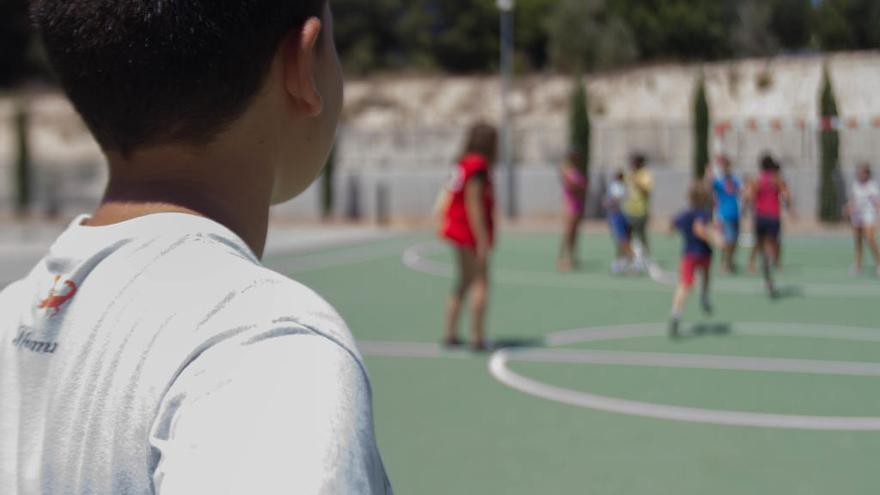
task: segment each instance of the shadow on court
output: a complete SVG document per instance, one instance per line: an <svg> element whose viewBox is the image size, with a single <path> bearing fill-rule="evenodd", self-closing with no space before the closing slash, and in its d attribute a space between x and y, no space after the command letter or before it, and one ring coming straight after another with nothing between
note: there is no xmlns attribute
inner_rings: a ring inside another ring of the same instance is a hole
<svg viewBox="0 0 880 495"><path fill-rule="evenodd" d="M804 291L801 286L793 285L786 285L777 287L774 295L771 299L778 302L785 299L798 298L804 297Z"/></svg>
<svg viewBox="0 0 880 495"><path fill-rule="evenodd" d="M569 273L601 274L606 274L609 270L610 264L604 260L600 259L581 259L575 267L573 267Z"/></svg>
<svg viewBox="0 0 880 495"><path fill-rule="evenodd" d="M690 332L682 334L681 337L685 339L690 338L722 337L732 335L732 325L729 323L700 323L694 325L690 328Z"/></svg>
<svg viewBox="0 0 880 495"><path fill-rule="evenodd" d="M505 348L527 348L544 347L545 343L542 338L534 337L499 337L493 341L492 346L494 350Z"/></svg>

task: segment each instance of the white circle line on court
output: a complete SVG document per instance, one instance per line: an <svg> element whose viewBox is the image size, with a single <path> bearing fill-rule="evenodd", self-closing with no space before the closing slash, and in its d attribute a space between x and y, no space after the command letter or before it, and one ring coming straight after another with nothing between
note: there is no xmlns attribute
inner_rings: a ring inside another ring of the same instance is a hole
<svg viewBox="0 0 880 495"><path fill-rule="evenodd" d="M850 297L880 297L880 286L862 285L852 285L810 282L803 284L798 284L792 287L802 292L806 295L811 296ZM758 294L763 290L763 283L753 283L743 280L719 279L715 278L713 282L713 289L728 293L747 295ZM660 266L654 265L648 272L650 278L659 284L669 286L675 286L678 282L676 273L664 270Z"/></svg>
<svg viewBox="0 0 880 495"><path fill-rule="evenodd" d="M834 417L772 414L704 409L666 405L621 399L556 387L527 378L512 371L508 367L504 353L497 353L490 358L489 367L491 374L502 383L524 393L556 402L607 412L658 419L735 426L820 430L867 431L880 431L880 417Z"/></svg>
<svg viewBox="0 0 880 495"><path fill-rule="evenodd" d="M434 358L465 358L473 356L473 353L463 350L457 350L447 349L437 344L430 343L402 342L358 341L357 346L360 351L366 355L380 357Z"/></svg>
<svg viewBox="0 0 880 495"><path fill-rule="evenodd" d="M267 262L271 266L280 268L286 271L301 272L379 260L399 255L401 248L399 244L386 245L382 242L392 242L394 239L386 239L374 245L351 247L338 249L327 252L316 252L288 256L276 253L268 257Z"/></svg>
<svg viewBox="0 0 880 495"><path fill-rule="evenodd" d="M553 274L542 272L506 269L497 271L492 281L504 285L527 286L549 288L595 290L624 289L628 291L649 292L668 292L665 288L650 284L640 284L634 279L620 279L621 284L632 283L615 287L609 287L607 280L597 280L587 281L576 279L562 279ZM444 246L436 241L429 241L410 246L403 253L401 259L404 266L414 271L435 276L449 278L453 277L454 269L452 264L431 260L425 254L439 251ZM553 276L554 280L546 280L547 275Z"/></svg>
<svg viewBox="0 0 880 495"><path fill-rule="evenodd" d="M724 425L792 429L848 431L880 431L880 417L822 416L731 411L668 405L617 398L554 386L527 377L510 370L509 363L533 352L542 351L541 360L550 360L553 351L559 353L554 360L577 357L580 363L587 359L601 357L606 361L597 364L620 364L648 366L664 366L780 372L815 373L877 376L880 366L870 363L753 358L645 353L621 353L593 351L577 354L557 349L533 349L502 349L493 353L489 361L489 372L500 382L523 393L566 404L608 412L658 419ZM548 335L548 345L560 345L580 342L622 339L662 334L656 323L615 327L600 327L558 332ZM824 332L826 338L834 338L834 332L845 330L847 340L857 340L860 334L868 341L877 341L880 331L871 329L803 324L767 324L756 322L739 325L768 325L768 333L754 328L748 334L795 337L802 336L813 337ZM708 359L724 358L714 365ZM798 330L805 330L804 335L798 335Z"/></svg>
<svg viewBox="0 0 880 495"><path fill-rule="evenodd" d="M659 286L643 285L629 285L618 287L609 287L606 280L603 285L596 285L595 281L585 281L581 279L563 279L548 272L506 269L497 271L494 281L506 285L521 285L537 287L592 290L618 288L629 291L650 292L667 291L661 287L674 286L677 282L675 274L656 267L648 271L650 278ZM412 270L431 275L449 278L453 276L454 270L451 264L432 260L427 257L428 254L439 251L443 245L436 241L427 241L410 246L404 250L401 259L403 265ZM821 297L880 297L880 286L809 283L793 286L808 296ZM742 280L735 281L723 279L718 281L713 289L725 293L741 295L761 295L763 290L761 283ZM619 283L634 282L638 279L618 278ZM554 275L554 280L540 279L548 275Z"/></svg>
<svg viewBox="0 0 880 495"><path fill-rule="evenodd" d="M547 349L532 348L530 349L512 349L500 350L508 360L541 363L592 364L713 370L750 371L857 376L880 376L880 364L859 362L806 360L798 359L745 357L717 355L702 355L591 350Z"/></svg>

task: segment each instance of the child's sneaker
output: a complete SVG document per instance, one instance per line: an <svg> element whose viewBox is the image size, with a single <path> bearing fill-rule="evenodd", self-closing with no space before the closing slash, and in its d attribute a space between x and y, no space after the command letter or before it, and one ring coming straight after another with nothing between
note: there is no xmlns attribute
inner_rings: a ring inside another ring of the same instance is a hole
<svg viewBox="0 0 880 495"><path fill-rule="evenodd" d="M636 274L641 274L645 272L647 265L645 259L635 258L631 263L628 268L631 273Z"/></svg>
<svg viewBox="0 0 880 495"><path fill-rule="evenodd" d="M668 331L669 336L671 339L675 339L679 337L679 333L680 319L676 317L671 317L669 322Z"/></svg>
<svg viewBox="0 0 880 495"><path fill-rule="evenodd" d="M701 299L701 308L704 314L708 316L711 316L713 312L713 308L711 303L709 299L705 297Z"/></svg>

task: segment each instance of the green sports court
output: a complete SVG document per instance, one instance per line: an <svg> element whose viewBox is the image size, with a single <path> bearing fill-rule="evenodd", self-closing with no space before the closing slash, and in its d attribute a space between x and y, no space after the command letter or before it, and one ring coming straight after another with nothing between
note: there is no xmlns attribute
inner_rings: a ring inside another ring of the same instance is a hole
<svg viewBox="0 0 880 495"><path fill-rule="evenodd" d="M776 301L765 297L758 275L717 276L713 282L714 316L703 318L693 297L685 314L684 337L671 341L665 334L679 247L678 238L654 233L653 254L665 272L654 277L610 276L611 241L601 229L585 233L580 249L583 265L580 271L561 275L553 269L559 240L554 232L517 230L503 233L492 262L492 287L488 329L497 350L486 355L440 347L443 302L451 284L452 252L429 233L401 231L360 241L266 257L266 264L316 289L343 314L360 343L372 378L377 433L387 469L398 493L429 494L471 493L712 494L768 493L791 494L877 494L880 443L880 279L850 276L851 239L843 234L788 236L778 281L782 294Z"/></svg>

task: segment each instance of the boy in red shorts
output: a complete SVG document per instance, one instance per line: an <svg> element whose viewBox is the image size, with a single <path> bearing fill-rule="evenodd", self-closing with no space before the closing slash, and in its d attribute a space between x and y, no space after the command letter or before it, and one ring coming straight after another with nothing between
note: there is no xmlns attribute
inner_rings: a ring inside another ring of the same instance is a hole
<svg viewBox="0 0 880 495"><path fill-rule="evenodd" d="M672 227L681 233L684 243L680 267L680 279L674 296L669 327L670 337L677 337L683 308L694 284L695 274L698 270L702 273L701 296L701 307L705 314L711 314L712 308L708 296L713 249L712 250L711 223L712 216L709 195L703 183L694 182L691 186L688 194L690 207L678 215L672 223Z"/></svg>

